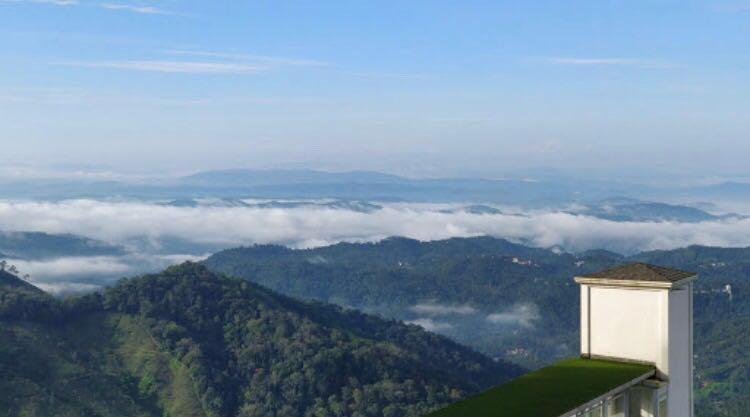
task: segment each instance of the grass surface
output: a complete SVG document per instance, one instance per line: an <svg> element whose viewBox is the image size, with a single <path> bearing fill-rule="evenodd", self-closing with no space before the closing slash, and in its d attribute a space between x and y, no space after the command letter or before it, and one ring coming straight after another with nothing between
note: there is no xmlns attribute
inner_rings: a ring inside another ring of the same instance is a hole
<svg viewBox="0 0 750 417"><path fill-rule="evenodd" d="M431 417L557 417L606 393L617 387L654 371L653 366L599 360L579 359L569 359L527 374L502 385L493 388L478 395L458 402L428 415Z"/></svg>

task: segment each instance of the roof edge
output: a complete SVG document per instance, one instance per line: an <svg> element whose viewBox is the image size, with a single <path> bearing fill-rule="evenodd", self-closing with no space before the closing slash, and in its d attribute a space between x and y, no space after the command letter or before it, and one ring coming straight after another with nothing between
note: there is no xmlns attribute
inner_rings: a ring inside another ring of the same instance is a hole
<svg viewBox="0 0 750 417"><path fill-rule="evenodd" d="M623 280L606 278L584 277L577 276L573 278L576 283L593 285L617 287L643 288L666 289L670 289L677 288L697 279L698 275L695 274L691 276L674 282L652 281Z"/></svg>
<svg viewBox="0 0 750 417"><path fill-rule="evenodd" d="M583 404L560 415L560 417L575 415L579 412L586 410L589 407L599 402L601 402L614 395L650 378L656 374L656 370L652 368L652 370L626 383L614 388L611 390Z"/></svg>
<svg viewBox="0 0 750 417"><path fill-rule="evenodd" d="M582 354L579 356L583 359L602 360L602 361L615 362L627 364L632 364L650 366L656 369L656 364L653 362L642 360L623 358L612 356L593 354Z"/></svg>

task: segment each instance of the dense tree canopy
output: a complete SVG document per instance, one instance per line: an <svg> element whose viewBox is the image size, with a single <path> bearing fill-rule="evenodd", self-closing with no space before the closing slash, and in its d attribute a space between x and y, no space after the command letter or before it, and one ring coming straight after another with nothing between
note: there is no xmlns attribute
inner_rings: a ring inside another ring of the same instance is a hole
<svg viewBox="0 0 750 417"><path fill-rule="evenodd" d="M695 246L671 251L654 251L627 257L601 250L575 254L529 247L487 237L429 242L392 238L378 243L358 244L341 244L309 250L295 250L271 246L260 246L232 249L215 254L204 263L211 268L248 279L289 295L313 298L350 306L397 319L412 320L420 318L419 304L429 303L433 308L425 325L490 355L534 367L548 363L557 358L576 355L578 348L578 288L571 277L624 262L643 261L698 272L695 298L696 384L699 416L741 416L740 410L750 401L750 358L747 334L750 327L750 248L716 248ZM532 321L511 323L518 304L537 308ZM437 314L439 306L455 312L457 307L464 307L460 314ZM493 314L503 320L489 322ZM468 314L467 305L476 311Z"/></svg>
<svg viewBox="0 0 750 417"><path fill-rule="evenodd" d="M496 362L446 339L426 332L418 327L385 320L324 304L300 302L277 294L246 281L218 276L199 264L186 263L157 274L125 280L105 292L60 302L41 293L37 294L60 312L54 317L36 317L17 314L19 303L8 303L13 308L1 309L0 324L11 344L22 345L21 323L33 323L34 331L42 332L41 326L56 328L71 326L83 335L91 334L93 328L111 336L93 346L76 338L76 332L66 332L79 358L88 358L81 373L89 377L100 376L110 369L93 359L109 352L123 363L117 370L124 380L135 378L137 402L145 413L153 406L165 410L191 403L183 398L177 406L167 392L186 379L194 390L194 402L205 416L418 416L439 406L519 374L522 370L516 366ZM152 358L142 364L127 347L135 333L148 336L136 345L150 344L173 365L158 367ZM0 351L0 364L21 379L30 379L12 360L18 353ZM58 382L31 378L37 388L33 395L51 389L46 384L62 385ZM45 341L55 353L63 342L39 334L37 339ZM26 296L6 284L1 291ZM6 398L13 408L23 406ZM120 389L121 396L127 396L127 389ZM59 395L78 395L64 392Z"/></svg>

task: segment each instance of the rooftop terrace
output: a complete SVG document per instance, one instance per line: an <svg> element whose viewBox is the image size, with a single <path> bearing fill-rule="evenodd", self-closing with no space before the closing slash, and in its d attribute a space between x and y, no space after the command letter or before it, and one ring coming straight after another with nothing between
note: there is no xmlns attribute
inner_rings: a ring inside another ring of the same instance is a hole
<svg viewBox="0 0 750 417"><path fill-rule="evenodd" d="M607 394L619 388L634 384L654 374L654 366L592 359L568 359L527 374L477 395L458 402L428 415L428 417L559 417Z"/></svg>

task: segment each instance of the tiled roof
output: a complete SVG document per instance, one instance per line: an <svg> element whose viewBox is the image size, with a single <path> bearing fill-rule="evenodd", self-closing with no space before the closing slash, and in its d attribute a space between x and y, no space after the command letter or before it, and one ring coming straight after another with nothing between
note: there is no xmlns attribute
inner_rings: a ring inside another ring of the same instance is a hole
<svg viewBox="0 0 750 417"><path fill-rule="evenodd" d="M582 278L615 280L634 281L659 282L673 283L695 276L695 273L643 263L631 263L594 273L586 274L581 276Z"/></svg>

